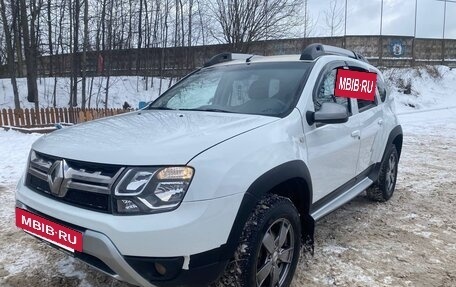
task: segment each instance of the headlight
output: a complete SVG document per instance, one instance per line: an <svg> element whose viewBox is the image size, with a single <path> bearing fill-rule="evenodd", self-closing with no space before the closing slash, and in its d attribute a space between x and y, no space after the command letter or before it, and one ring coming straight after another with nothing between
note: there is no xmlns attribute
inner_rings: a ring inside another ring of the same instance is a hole
<svg viewBox="0 0 456 287"><path fill-rule="evenodd" d="M167 167L163 168L128 168L115 188L115 203L118 214L138 214L153 213L173 210L179 206L183 199L190 183L193 177L194 171L192 167Z"/></svg>

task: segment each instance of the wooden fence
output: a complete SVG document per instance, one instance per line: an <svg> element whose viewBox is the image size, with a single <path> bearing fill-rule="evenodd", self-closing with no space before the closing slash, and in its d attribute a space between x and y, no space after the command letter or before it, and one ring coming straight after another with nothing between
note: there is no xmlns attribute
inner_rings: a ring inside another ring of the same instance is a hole
<svg viewBox="0 0 456 287"><path fill-rule="evenodd" d="M38 128L51 126L57 123L71 124L75 124L100 118L111 116L128 112L128 110L118 109L87 109L83 110L79 108L42 108L38 110L32 109L4 109L0 110L0 127Z"/></svg>

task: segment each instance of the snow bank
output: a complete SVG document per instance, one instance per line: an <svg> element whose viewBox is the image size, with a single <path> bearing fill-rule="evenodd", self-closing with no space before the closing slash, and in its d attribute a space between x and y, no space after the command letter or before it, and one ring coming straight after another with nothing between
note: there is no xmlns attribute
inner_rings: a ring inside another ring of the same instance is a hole
<svg viewBox="0 0 456 287"><path fill-rule="evenodd" d="M397 109L398 113L404 113L423 110L456 107L456 69L451 69L445 66L426 66L428 67L406 68L400 68L388 69L384 71L384 75L391 89L391 94L395 99Z"/></svg>
<svg viewBox="0 0 456 287"><path fill-rule="evenodd" d="M23 134L18 132L12 131L5 132L3 129L0 129L0 186L11 187L16 182L17 182L23 172L24 172L28 156L28 153L33 142L38 139L41 135L35 134Z"/></svg>

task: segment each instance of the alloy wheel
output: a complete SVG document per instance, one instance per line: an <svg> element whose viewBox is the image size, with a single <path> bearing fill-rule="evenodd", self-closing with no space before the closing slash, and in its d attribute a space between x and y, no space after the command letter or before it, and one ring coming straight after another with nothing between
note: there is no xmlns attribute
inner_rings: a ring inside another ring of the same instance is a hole
<svg viewBox="0 0 456 287"><path fill-rule="evenodd" d="M387 192L390 193L393 191L396 175L397 164L397 160L395 154L391 154L389 159L388 162L388 166L386 174L386 184Z"/></svg>
<svg viewBox="0 0 456 287"><path fill-rule="evenodd" d="M290 270L291 264L293 260L294 252L294 230L292 225L288 219L280 218L270 225L262 240L261 246L258 255L257 274L256 272L257 287L261 287L265 286L272 287L281 287L285 281Z"/></svg>

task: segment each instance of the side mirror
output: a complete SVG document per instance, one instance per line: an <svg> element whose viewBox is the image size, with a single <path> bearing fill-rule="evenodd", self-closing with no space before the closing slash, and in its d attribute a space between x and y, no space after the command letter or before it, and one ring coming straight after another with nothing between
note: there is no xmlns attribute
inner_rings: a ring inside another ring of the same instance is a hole
<svg viewBox="0 0 456 287"><path fill-rule="evenodd" d="M349 117L349 113L346 107L340 104L327 102L323 103L319 111L315 112L308 112L306 116L307 118L307 122L311 125L315 123L330 124L344 123L348 121Z"/></svg>

